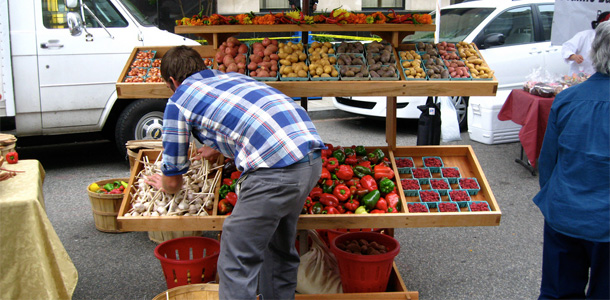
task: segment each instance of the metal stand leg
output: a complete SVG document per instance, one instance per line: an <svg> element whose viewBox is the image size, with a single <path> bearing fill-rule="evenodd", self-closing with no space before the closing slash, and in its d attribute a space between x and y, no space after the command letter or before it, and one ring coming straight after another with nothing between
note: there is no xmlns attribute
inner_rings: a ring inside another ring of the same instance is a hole
<svg viewBox="0 0 610 300"><path fill-rule="evenodd" d="M527 158L525 160L524 157L524 150L522 145L521 144L520 158L516 159L515 160L515 161L524 167L529 171L531 172L532 176L536 176L537 169L532 166Z"/></svg>

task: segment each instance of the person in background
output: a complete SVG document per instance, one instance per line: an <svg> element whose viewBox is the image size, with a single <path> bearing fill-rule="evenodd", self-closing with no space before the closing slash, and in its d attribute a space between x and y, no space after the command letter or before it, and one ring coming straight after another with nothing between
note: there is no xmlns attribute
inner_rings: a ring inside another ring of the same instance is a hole
<svg viewBox="0 0 610 300"><path fill-rule="evenodd" d="M227 73L207 69L199 53L187 46L179 46L170 49L163 57L161 75L168 86L175 93L168 101L164 114L163 127L163 176L158 175L147 178L148 183L169 193L175 193L182 188L182 176L189 168L190 162L188 157L189 141L192 135L205 146L198 149L198 155L212 160L221 153L226 157L234 159L237 169L243 172L238 181L238 200L231 214L224 222L222 229L221 246L218 260L219 296L221 300L256 299L258 291L264 299L294 299L300 258L295 246L298 219L307 196L320 177L322 167L321 150L326 148L305 110L279 91L250 77L235 72Z"/></svg>
<svg viewBox="0 0 610 300"><path fill-rule="evenodd" d="M610 11L602 12L598 12L598 16L596 21L591 22L592 29L586 30L579 32L573 37L562 45L561 55L570 66L569 75L577 74L582 72L590 75L594 73L595 70L590 59L589 54L591 48L591 44L595 35L595 30L598 25L606 21L610 18Z"/></svg>
<svg viewBox="0 0 610 300"><path fill-rule="evenodd" d="M302 0L289 0L289 3L292 10L301 10L302 4ZM309 10L308 15L313 15L313 14L317 9L318 0L309 0Z"/></svg>
<svg viewBox="0 0 610 300"><path fill-rule="evenodd" d="M544 236L541 289L539 299L610 299L609 277L610 261L609 245L610 239L610 54L610 21L598 24L591 48L591 59L596 72L586 81L560 92L553 101L539 160L539 173L540 191L533 199L544 217Z"/></svg>

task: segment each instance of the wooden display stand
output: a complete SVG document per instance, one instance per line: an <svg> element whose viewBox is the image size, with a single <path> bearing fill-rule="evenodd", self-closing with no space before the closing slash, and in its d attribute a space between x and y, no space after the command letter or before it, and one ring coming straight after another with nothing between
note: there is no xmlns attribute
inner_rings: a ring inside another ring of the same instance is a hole
<svg viewBox="0 0 610 300"><path fill-rule="evenodd" d="M385 81L268 81L264 82L292 97L387 96L386 133L387 146L370 148L381 148L391 160L396 176L396 181L401 199L402 208L400 213L355 215L301 215L298 224L298 229L375 228L447 227L466 226L496 226L500 223L501 211L473 151L470 146L432 146L396 147L396 120L397 96L495 96L498 84L496 77L491 80L454 81L444 80L407 80L402 73L399 80ZM420 160L424 156L440 156L447 166L458 167L463 177L476 177L481 188L480 192L471 198L477 201L488 201L491 212L472 212L464 211L452 213L447 212L411 213L406 210L407 199L403 193L394 157L408 156ZM370 31L392 44L396 51L409 50L413 45L400 44L405 36L416 31L435 31L435 25L410 24L353 24L339 25L331 24L297 25L285 24L283 25L226 25L204 26L177 26L174 31L179 34L195 34L206 39L211 45L193 47L204 57L214 57L218 46L228 37L241 32L295 32ZM137 231L176 230L197 230L220 231L225 217L215 213L209 216L169 217L125 217L124 214L131 208L131 195L127 194L123 200L118 218L122 230ZM130 64L138 50L155 50L157 57L162 57L171 47L148 47L134 49L117 83L118 98L169 98L173 92L163 83L126 83L122 82L129 69ZM401 293L379 293L365 294L325 295L333 297L322 298L318 295L299 295L296 299L418 299L418 292L408 292L400 275L390 282L399 282ZM140 167L136 164L132 170L131 187L136 173ZM145 150L138 155L159 155ZM402 69L399 65L400 60L397 56L397 68ZM215 211L218 198L216 192Z"/></svg>

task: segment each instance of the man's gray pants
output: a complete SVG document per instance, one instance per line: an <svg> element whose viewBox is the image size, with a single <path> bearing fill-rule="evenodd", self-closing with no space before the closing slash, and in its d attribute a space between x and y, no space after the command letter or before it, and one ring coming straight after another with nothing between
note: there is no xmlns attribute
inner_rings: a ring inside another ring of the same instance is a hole
<svg viewBox="0 0 610 300"><path fill-rule="evenodd" d="M295 247L297 222L307 196L318 180L321 173L322 163L319 157L308 162L294 164L287 167L275 169L260 169L249 173L241 184L238 201L231 215L224 221L221 238L221 247L218 263L219 285L219 299L224 300L255 300L258 291L264 300L279 299L294 299L297 280L297 274L300 258Z"/></svg>

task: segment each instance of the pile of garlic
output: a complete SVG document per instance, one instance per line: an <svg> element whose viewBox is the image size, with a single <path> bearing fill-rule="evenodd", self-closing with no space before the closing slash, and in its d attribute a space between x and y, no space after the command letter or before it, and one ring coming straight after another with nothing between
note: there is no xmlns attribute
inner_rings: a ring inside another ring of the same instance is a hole
<svg viewBox="0 0 610 300"><path fill-rule="evenodd" d="M206 159L196 160L191 160L191 164L189 170L183 176L183 185L181 190L175 194L168 194L153 187L145 182L145 178L154 174L162 174L160 156L156 162L150 163L145 156L145 161L141 161L144 167L137 176L133 187L130 191L132 208L124 216L142 216L146 217L157 216L205 216L209 215L208 211L212 211L214 204L214 191L217 183L221 177L222 169L222 165L212 164Z"/></svg>

